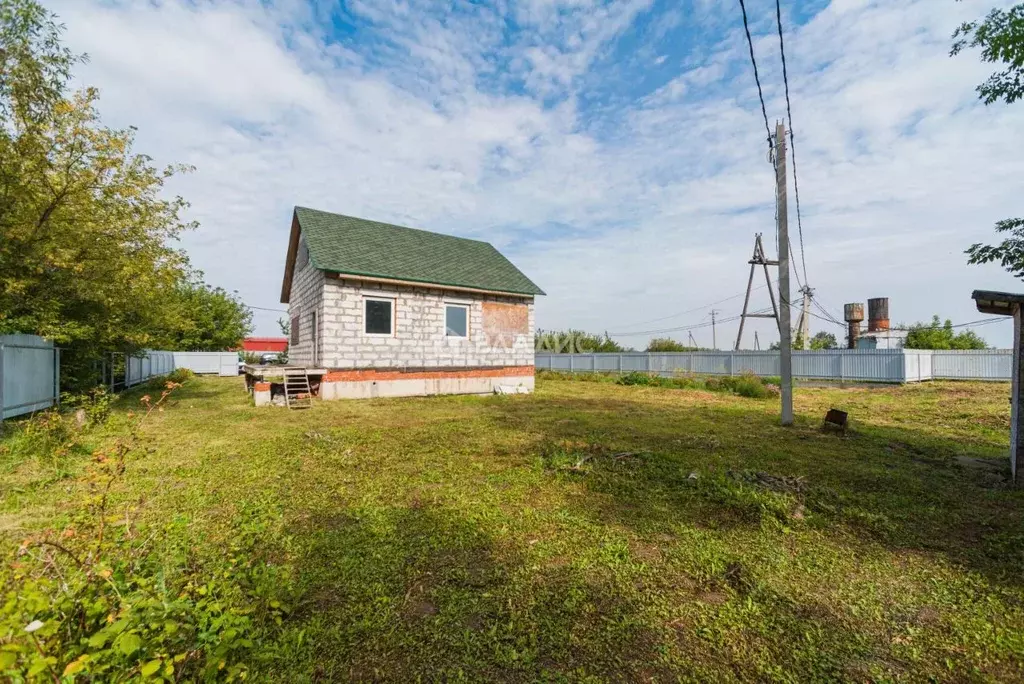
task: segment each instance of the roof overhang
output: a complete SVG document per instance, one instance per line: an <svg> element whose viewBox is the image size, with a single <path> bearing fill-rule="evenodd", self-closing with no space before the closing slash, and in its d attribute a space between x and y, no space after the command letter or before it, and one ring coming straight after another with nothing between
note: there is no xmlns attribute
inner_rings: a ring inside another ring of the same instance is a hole
<svg viewBox="0 0 1024 684"><path fill-rule="evenodd" d="M290 292L293 275L295 261L299 242L300 230L297 214L293 211L293 215L288 248L286 258L281 294L281 303L288 304L290 299Z"/></svg>
<svg viewBox="0 0 1024 684"><path fill-rule="evenodd" d="M533 300L535 295L531 294L502 291L422 281L415 281L354 274L349 274L338 272L327 272L327 277L335 279L390 285L436 289L450 291L511 297Z"/></svg>
<svg viewBox="0 0 1024 684"><path fill-rule="evenodd" d="M979 312L998 315L1013 315L1016 309L1024 304L1024 294L1019 294L994 291L977 290L972 293L972 297L976 302Z"/></svg>

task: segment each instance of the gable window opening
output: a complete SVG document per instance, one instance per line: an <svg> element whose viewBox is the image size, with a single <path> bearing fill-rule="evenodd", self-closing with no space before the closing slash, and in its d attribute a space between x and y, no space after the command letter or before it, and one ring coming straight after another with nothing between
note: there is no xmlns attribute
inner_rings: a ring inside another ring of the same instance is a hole
<svg viewBox="0 0 1024 684"><path fill-rule="evenodd" d="M364 302L364 332L368 335L376 335L389 336L394 334L394 301L390 299L366 298Z"/></svg>
<svg viewBox="0 0 1024 684"><path fill-rule="evenodd" d="M468 315L469 309L468 305L446 304L445 327L446 337L463 338L468 338Z"/></svg>

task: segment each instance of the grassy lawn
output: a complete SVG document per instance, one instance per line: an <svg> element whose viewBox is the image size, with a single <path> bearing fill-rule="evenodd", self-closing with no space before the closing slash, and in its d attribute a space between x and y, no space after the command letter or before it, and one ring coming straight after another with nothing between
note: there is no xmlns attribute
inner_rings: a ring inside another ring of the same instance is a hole
<svg viewBox="0 0 1024 684"><path fill-rule="evenodd" d="M877 388L798 388L796 427L777 426L778 401L741 398L727 394L542 378L533 396L424 398L322 403L305 412L250 407L240 379L203 379L188 381L144 427L145 453L132 458L112 492L112 504L139 525L172 523L194 554L214 556L257 519L266 531L274 562L286 568L292 603L252 661L249 679L285 681L382 680L615 681L1021 680L1024 676L1024 491L1006 487L1010 389L1005 384L943 383ZM88 458L24 459L10 446L0 449L0 534L7 550L31 532L74 522ZM821 418L830 406L851 412L851 430L845 435L820 431ZM115 414L137 405L138 391L117 402Z"/></svg>

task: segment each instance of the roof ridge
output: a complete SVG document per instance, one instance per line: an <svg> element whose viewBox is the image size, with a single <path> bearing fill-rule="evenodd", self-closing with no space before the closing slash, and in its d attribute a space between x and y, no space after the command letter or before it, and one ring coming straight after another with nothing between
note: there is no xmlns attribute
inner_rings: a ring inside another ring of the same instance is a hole
<svg viewBox="0 0 1024 684"><path fill-rule="evenodd" d="M392 228L396 228L419 233L423 233L435 236L478 243L486 245L498 251L490 241L483 240L433 231L367 218L333 212L297 205L293 209L308 211L348 219L383 225Z"/></svg>

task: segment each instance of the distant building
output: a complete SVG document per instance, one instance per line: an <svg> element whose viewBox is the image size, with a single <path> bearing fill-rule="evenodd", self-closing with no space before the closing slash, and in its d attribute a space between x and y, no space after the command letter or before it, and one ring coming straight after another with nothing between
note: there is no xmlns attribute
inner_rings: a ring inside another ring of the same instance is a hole
<svg viewBox="0 0 1024 684"><path fill-rule="evenodd" d="M288 341L286 337L249 337L244 339L242 350L249 352L273 352L278 353L283 352L287 349Z"/></svg>
<svg viewBox="0 0 1024 684"><path fill-rule="evenodd" d="M887 330L868 331L860 333L855 343L855 349L877 349L881 350L900 349L904 347L909 331L903 330L897 330L885 329Z"/></svg>

